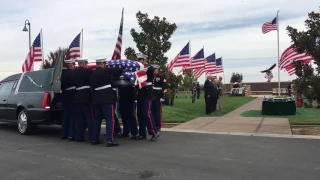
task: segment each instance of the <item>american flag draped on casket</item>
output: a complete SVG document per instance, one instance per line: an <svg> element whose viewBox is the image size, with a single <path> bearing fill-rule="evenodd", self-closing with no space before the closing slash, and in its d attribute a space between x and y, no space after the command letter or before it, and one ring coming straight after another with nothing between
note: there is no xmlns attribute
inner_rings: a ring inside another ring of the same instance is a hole
<svg viewBox="0 0 320 180"><path fill-rule="evenodd" d="M148 67L144 66L142 63L132 60L124 59L126 60L110 60L106 62L107 67L123 68L122 76L128 79L130 79L130 82L134 84L139 84L140 89L141 88L145 86L147 78L146 71ZM97 66L96 65L93 61L88 64L88 68L93 69Z"/></svg>

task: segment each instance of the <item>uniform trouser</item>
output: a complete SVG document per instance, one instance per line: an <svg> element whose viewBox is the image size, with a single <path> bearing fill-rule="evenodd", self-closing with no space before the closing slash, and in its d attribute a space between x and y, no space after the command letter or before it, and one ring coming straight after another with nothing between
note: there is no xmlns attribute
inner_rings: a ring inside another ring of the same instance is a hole
<svg viewBox="0 0 320 180"><path fill-rule="evenodd" d="M206 113L207 114L208 114L212 113L213 109L212 98L211 97L207 97L206 95L205 99Z"/></svg>
<svg viewBox="0 0 320 180"><path fill-rule="evenodd" d="M155 128L156 130L160 130L162 125L162 104L160 100L160 98L155 98L152 102L152 114L155 124Z"/></svg>
<svg viewBox="0 0 320 180"><path fill-rule="evenodd" d="M138 130L137 125L135 114L135 104L134 100L124 100L120 99L119 102L119 108L122 119L123 125L123 133L124 135L128 135L130 133L134 136L138 134Z"/></svg>
<svg viewBox="0 0 320 180"><path fill-rule="evenodd" d="M146 125L145 121L143 117L143 101L138 99L137 102L137 115L139 127L139 136L146 136Z"/></svg>
<svg viewBox="0 0 320 180"><path fill-rule="evenodd" d="M220 96L219 97L217 104L217 109L221 109L223 105L223 96L224 95Z"/></svg>
<svg viewBox="0 0 320 180"><path fill-rule="evenodd" d="M152 101L151 99L149 100L143 100L142 103L142 117L147 127L149 135L155 135L157 132L155 125L154 119L153 119L151 107L152 107Z"/></svg>
<svg viewBox="0 0 320 180"><path fill-rule="evenodd" d="M64 111L63 119L62 121L62 125L61 136L64 137L75 137L75 122L74 124L75 118L75 108L73 103L63 103Z"/></svg>
<svg viewBox="0 0 320 180"><path fill-rule="evenodd" d="M115 104L94 104L94 111L95 121L93 131L93 141L97 142L100 140L100 136L101 126L102 119L105 119L106 123L106 137L107 141L114 141L114 137L115 119Z"/></svg>
<svg viewBox="0 0 320 180"><path fill-rule="evenodd" d="M196 98L196 94L192 94L192 103L195 103Z"/></svg>
<svg viewBox="0 0 320 180"><path fill-rule="evenodd" d="M217 104L218 98L212 98L214 97L211 98L212 104L212 112L216 111L217 109Z"/></svg>
<svg viewBox="0 0 320 180"><path fill-rule="evenodd" d="M117 109L117 104L119 103L115 103L113 104L115 109L114 112L115 125L114 130L114 134L117 134L122 133L121 127L120 124L119 119L116 113Z"/></svg>
<svg viewBox="0 0 320 180"><path fill-rule="evenodd" d="M88 137L89 141L92 141L92 129L94 121L94 116L93 109L91 105L92 104L86 104L78 103L80 104L76 104L76 140L79 141L83 141L84 139L85 122L87 121L88 133Z"/></svg>
<svg viewBox="0 0 320 180"><path fill-rule="evenodd" d="M200 92L198 90L197 95L197 99L201 98L200 97Z"/></svg>

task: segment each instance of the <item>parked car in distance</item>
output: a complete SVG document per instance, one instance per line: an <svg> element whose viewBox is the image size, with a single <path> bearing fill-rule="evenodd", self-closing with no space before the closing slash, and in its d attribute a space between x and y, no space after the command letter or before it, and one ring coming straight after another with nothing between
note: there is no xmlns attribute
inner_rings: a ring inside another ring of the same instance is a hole
<svg viewBox="0 0 320 180"><path fill-rule="evenodd" d="M34 129L37 125L46 125L61 124L63 109L61 98L61 84L60 80L62 72L62 60L59 56L57 62L54 68L22 73L12 75L0 81L0 121L4 122L15 123L18 125L18 130L22 135L33 133Z"/></svg>

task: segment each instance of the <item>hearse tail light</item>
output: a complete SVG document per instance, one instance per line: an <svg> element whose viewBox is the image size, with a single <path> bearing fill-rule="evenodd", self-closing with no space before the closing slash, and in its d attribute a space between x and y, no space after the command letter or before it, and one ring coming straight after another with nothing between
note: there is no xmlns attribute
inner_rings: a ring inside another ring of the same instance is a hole
<svg viewBox="0 0 320 180"><path fill-rule="evenodd" d="M44 95L43 100L43 102L42 109L50 109L50 106L51 98L50 94L46 92Z"/></svg>

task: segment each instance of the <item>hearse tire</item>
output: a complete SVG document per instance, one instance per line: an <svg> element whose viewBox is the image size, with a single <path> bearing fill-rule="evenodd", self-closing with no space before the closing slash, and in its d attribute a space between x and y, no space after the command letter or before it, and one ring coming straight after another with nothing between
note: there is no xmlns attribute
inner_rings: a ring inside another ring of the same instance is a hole
<svg viewBox="0 0 320 180"><path fill-rule="evenodd" d="M23 109L19 112L18 117L18 129L20 133L20 134L24 135L28 135L34 133L35 126L33 125L31 121L28 117L28 114L26 110L24 109Z"/></svg>

